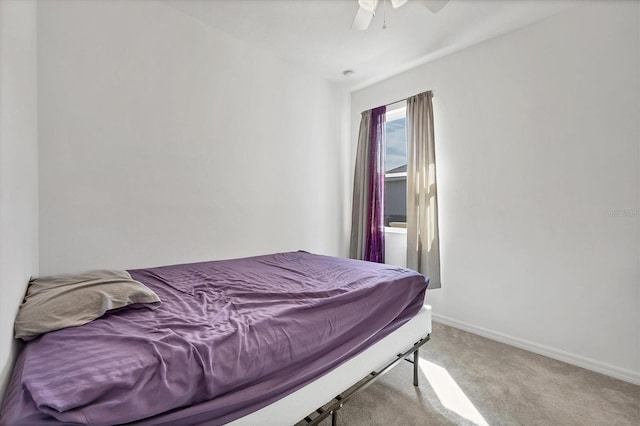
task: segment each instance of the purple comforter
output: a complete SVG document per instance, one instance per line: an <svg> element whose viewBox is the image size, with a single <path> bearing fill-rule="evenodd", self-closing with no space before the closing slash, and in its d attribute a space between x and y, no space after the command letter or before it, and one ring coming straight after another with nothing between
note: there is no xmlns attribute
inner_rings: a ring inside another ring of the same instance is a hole
<svg viewBox="0 0 640 426"><path fill-rule="evenodd" d="M158 310L128 309L108 314L86 325L51 332L29 343L18 358L0 417L0 424L75 423L102 425L140 421L152 424L193 423L209 421L213 424L222 424L256 410L300 388L393 331L417 313L422 304L427 284L424 277L412 271L387 265L294 252L240 259L130 270L131 275L157 293L163 302Z"/></svg>

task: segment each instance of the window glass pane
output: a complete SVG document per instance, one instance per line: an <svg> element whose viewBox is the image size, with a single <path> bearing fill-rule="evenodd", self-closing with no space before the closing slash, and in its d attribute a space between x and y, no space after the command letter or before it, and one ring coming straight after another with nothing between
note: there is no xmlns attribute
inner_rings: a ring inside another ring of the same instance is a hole
<svg viewBox="0 0 640 426"><path fill-rule="evenodd" d="M395 177L385 178L384 199L384 216L385 226L390 226L390 222L406 222L406 208L407 202L406 198L407 192L407 180L405 175L401 177Z"/></svg>
<svg viewBox="0 0 640 426"><path fill-rule="evenodd" d="M404 170L406 173L407 155L406 122L406 119L404 116L401 118L386 122L386 131L385 135L386 139L385 154L385 173L393 172L394 169L404 166Z"/></svg>

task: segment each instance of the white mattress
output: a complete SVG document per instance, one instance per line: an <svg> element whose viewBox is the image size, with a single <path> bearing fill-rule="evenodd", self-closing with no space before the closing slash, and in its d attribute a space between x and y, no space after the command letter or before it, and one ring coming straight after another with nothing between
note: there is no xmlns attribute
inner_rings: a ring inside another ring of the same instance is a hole
<svg viewBox="0 0 640 426"><path fill-rule="evenodd" d="M431 333L431 306L425 305L414 318L395 331L361 353L308 385L261 409L234 421L228 424L236 426L247 425L293 425L375 370L381 368L395 358L397 354L409 349L420 339ZM412 382L408 382L406 386L412 386Z"/></svg>

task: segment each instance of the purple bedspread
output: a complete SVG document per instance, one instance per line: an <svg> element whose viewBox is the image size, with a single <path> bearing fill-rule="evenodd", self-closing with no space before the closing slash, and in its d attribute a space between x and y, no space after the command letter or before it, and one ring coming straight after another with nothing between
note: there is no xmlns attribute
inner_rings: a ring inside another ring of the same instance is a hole
<svg viewBox="0 0 640 426"><path fill-rule="evenodd" d="M42 424L59 422L103 425L141 421L153 424L225 423L265 406L312 381L396 329L416 314L422 305L427 283L424 277L412 271L387 265L294 252L240 259L169 266L129 271L134 279L141 281L159 295L163 303L157 310L127 309L111 313L85 325L51 332L27 344L18 358L0 416L0 424Z"/></svg>

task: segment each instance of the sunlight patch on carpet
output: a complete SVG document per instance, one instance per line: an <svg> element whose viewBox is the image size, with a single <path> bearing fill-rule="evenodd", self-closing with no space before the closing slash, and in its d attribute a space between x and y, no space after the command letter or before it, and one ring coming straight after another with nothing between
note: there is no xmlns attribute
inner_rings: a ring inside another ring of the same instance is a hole
<svg viewBox="0 0 640 426"><path fill-rule="evenodd" d="M423 359L419 359L419 366L440 401L445 408L474 423L479 426L490 426L451 376L446 369L438 365Z"/></svg>

